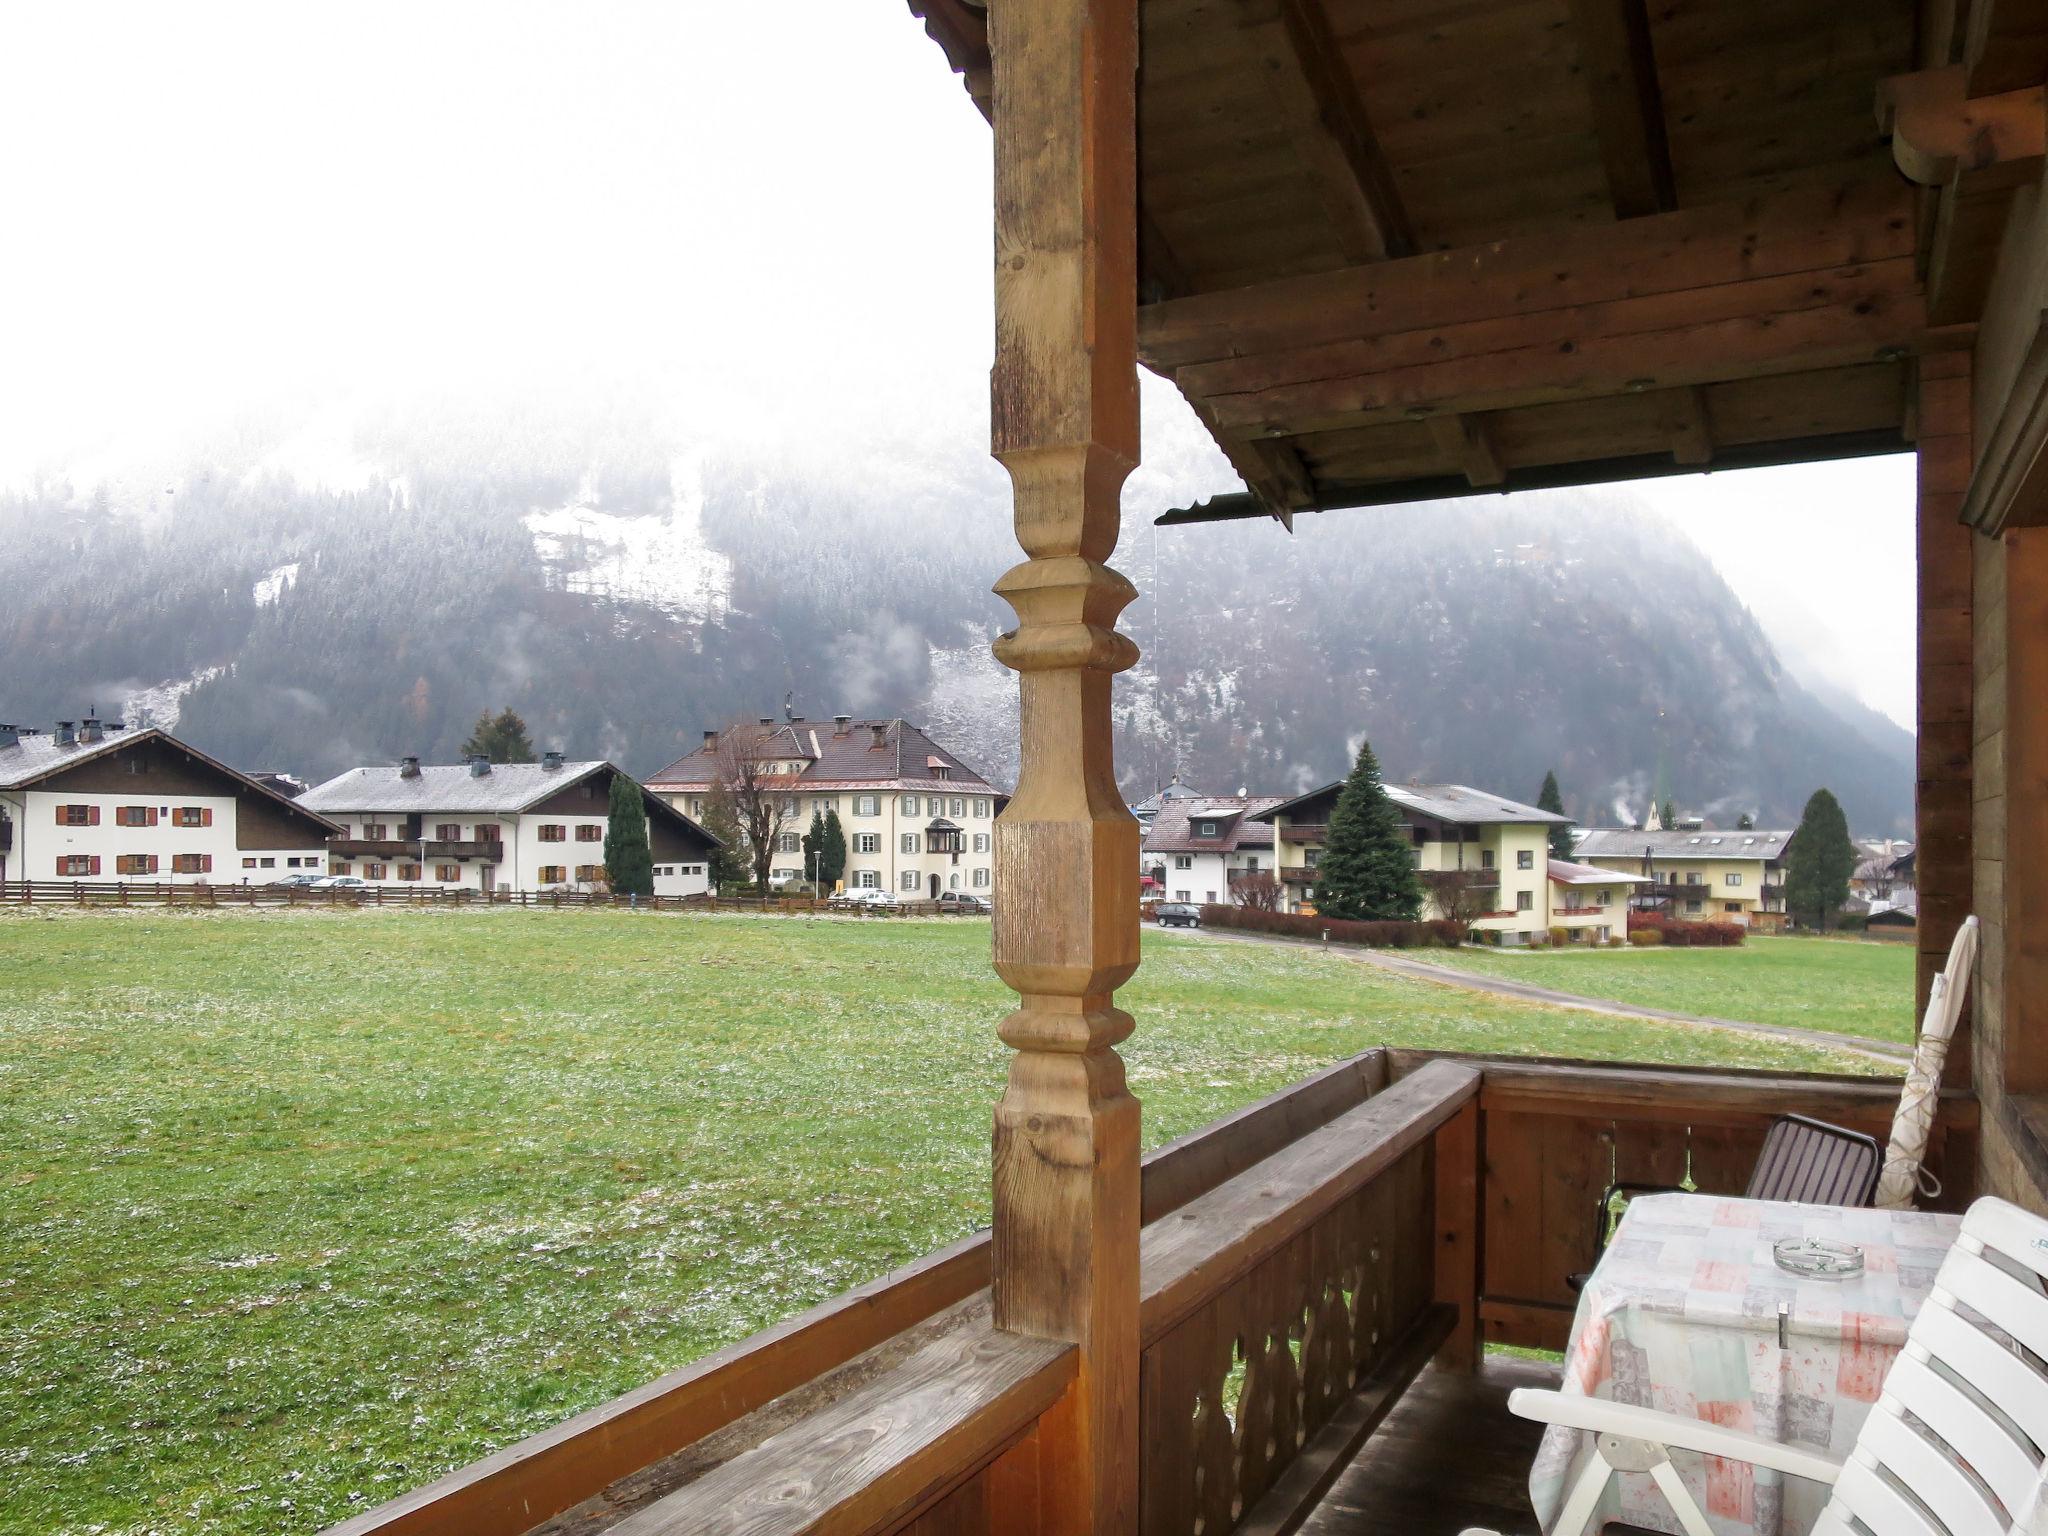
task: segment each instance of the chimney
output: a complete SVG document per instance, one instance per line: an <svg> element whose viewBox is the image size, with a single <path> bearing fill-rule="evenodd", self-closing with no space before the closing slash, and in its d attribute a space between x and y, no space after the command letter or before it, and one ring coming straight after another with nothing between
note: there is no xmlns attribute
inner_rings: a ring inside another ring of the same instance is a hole
<svg viewBox="0 0 2048 1536"><path fill-rule="evenodd" d="M542 766L544 771L549 772L559 771L563 766L564 759L563 753L557 750L550 750L543 753Z"/></svg>
<svg viewBox="0 0 2048 1536"><path fill-rule="evenodd" d="M473 755L468 759L468 764L470 776L480 778L488 775L492 772L491 761L487 755Z"/></svg>
<svg viewBox="0 0 2048 1536"><path fill-rule="evenodd" d="M19 730L11 724L0 724L0 749L16 747L19 743Z"/></svg>
<svg viewBox="0 0 2048 1536"><path fill-rule="evenodd" d="M61 747L67 747L75 744L76 736L74 727L75 722L67 720L56 721L55 736L55 743Z"/></svg>
<svg viewBox="0 0 2048 1536"><path fill-rule="evenodd" d="M886 747L886 737L887 729L886 724L876 723L869 726L871 734L871 749L880 749Z"/></svg>
<svg viewBox="0 0 2048 1536"><path fill-rule="evenodd" d="M720 732L714 729L706 729L703 734L704 738L703 744L706 749L714 748L718 745Z"/></svg>
<svg viewBox="0 0 2048 1536"><path fill-rule="evenodd" d="M832 717L835 729L835 734L842 735L846 734L851 722L851 715L839 714Z"/></svg>
<svg viewBox="0 0 2048 1536"><path fill-rule="evenodd" d="M764 727L772 726L774 721L772 716L758 717L758 724Z"/></svg>
<svg viewBox="0 0 2048 1536"><path fill-rule="evenodd" d="M400 758L399 771L399 778L404 779L411 779L420 777L420 759L415 755L407 755Z"/></svg>
<svg viewBox="0 0 2048 1536"><path fill-rule="evenodd" d="M94 713L90 713L80 725L80 742L87 744L96 744L104 738L104 726Z"/></svg>

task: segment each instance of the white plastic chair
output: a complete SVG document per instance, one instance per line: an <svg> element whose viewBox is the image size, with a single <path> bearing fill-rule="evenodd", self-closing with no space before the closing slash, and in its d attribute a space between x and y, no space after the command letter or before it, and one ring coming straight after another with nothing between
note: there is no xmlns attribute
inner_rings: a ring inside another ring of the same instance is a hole
<svg viewBox="0 0 2048 1536"><path fill-rule="evenodd" d="M2048 1443L2048 1222L2000 1200L1985 1198L1974 1204L1846 1460L1689 1418L1590 1397L1526 1388L1510 1394L1510 1409L1524 1418L1593 1433L1596 1447L1570 1487L1550 1536L1585 1536L1609 1480L1618 1472L1647 1472L1662 1491L1687 1536L1714 1536L1671 1462L1674 1449L1740 1461L1833 1486L1833 1494L1813 1529L1813 1536L2031 1536L2046 1530L2041 1509ZM1473 1527L1464 1536L1498 1536Z"/></svg>

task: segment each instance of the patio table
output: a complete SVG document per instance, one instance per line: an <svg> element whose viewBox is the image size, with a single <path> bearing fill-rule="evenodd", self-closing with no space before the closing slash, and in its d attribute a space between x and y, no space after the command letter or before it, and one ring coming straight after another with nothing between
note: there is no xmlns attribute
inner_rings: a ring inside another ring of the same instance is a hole
<svg viewBox="0 0 2048 1536"><path fill-rule="evenodd" d="M1582 1293L1566 1358L1562 1389L1696 1418L1844 1456L1878 1397L1881 1384L1961 1225L1959 1216L1833 1207L1689 1194L1658 1194L1633 1200ZM1828 1491L1808 1481L1680 1451L1673 1462L1719 1536L1797 1536L1812 1528ZM1546 1531L1555 1520L1580 1456L1592 1453L1590 1435L1553 1425L1543 1439L1530 1479L1531 1500ZM1772 1245L1787 1236L1847 1241L1864 1249L1865 1272L1842 1281L1798 1277L1776 1267ZM1659 1531L1681 1530L1647 1473L1616 1477L1594 1522L1617 1520Z"/></svg>

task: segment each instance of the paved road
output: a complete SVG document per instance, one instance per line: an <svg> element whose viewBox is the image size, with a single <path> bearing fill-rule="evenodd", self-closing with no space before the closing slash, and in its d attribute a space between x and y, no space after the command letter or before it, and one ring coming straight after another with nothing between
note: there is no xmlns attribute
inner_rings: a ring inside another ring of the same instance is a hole
<svg viewBox="0 0 2048 1536"><path fill-rule="evenodd" d="M1308 941L1206 928L1198 932L1213 941L1323 949L1326 953L1415 979L1523 1001L1612 1016L1709 1027L1846 1051L1902 1066L1912 1056L1910 1047L1873 1038L1678 1012L1579 995L1412 958L1408 953L1334 945L1325 947Z"/></svg>

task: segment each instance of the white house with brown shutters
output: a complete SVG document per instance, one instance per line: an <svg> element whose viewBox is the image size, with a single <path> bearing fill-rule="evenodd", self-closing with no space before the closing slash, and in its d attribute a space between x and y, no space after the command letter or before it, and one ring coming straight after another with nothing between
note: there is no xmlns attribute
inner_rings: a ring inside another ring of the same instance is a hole
<svg viewBox="0 0 2048 1536"><path fill-rule="evenodd" d="M328 846L328 871L403 890L430 887L492 891L595 890L607 884L604 856L612 781L623 772L604 760L571 762L552 751L536 764L494 764L482 757L457 765L423 765L413 756L390 766L358 767L312 788L296 801L333 821L339 830ZM681 896L706 893L716 839L666 800L643 791L655 871L654 894Z"/></svg>
<svg viewBox="0 0 2048 1536"><path fill-rule="evenodd" d="M128 730L115 721L62 721L50 732L0 724L0 881L123 881L186 884L258 884L324 868L326 841L336 827L319 813L156 728Z"/></svg>

